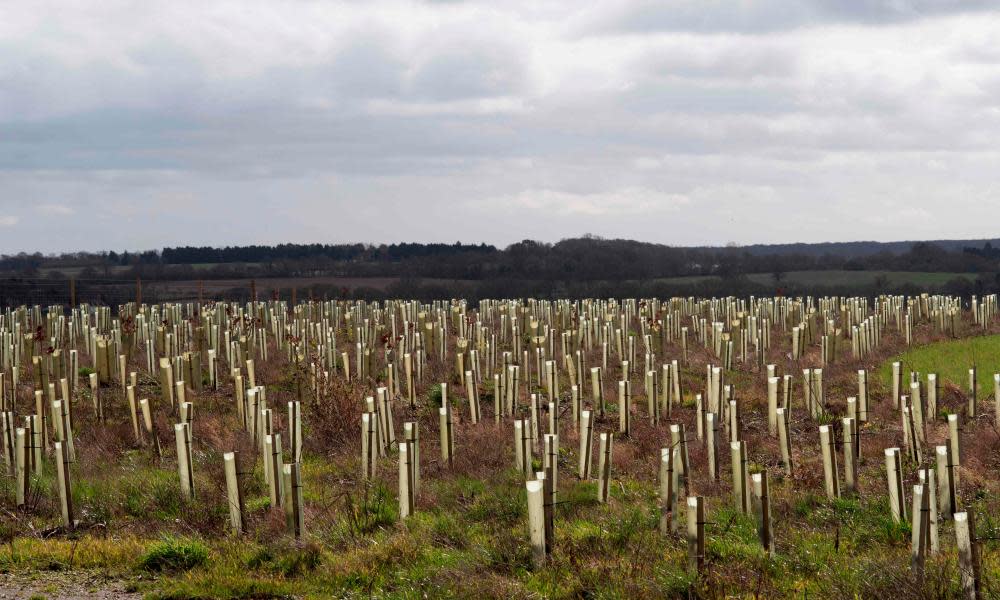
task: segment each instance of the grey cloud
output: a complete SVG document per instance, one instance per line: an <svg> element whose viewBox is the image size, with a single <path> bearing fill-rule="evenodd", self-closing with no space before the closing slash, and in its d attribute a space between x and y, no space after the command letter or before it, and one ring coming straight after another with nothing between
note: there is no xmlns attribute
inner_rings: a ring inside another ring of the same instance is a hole
<svg viewBox="0 0 1000 600"><path fill-rule="evenodd" d="M786 79L795 76L798 66L795 56L776 44L755 42L737 46L731 43L712 43L706 40L694 48L685 48L683 42L678 41L665 48L654 51L646 58L644 66L654 75L665 74L677 77L702 78L706 77L744 81L748 78L759 80Z"/></svg>
<svg viewBox="0 0 1000 600"><path fill-rule="evenodd" d="M752 2L737 2L726 0L641 0L637 2L603 6L580 18L577 24L579 31L591 34L621 33L690 32L720 33L733 32L757 34L807 27L841 23L871 25L898 23L936 16L995 9L995 5L985 0L807 0L798 1L778 0L756 0Z"/></svg>
<svg viewBox="0 0 1000 600"><path fill-rule="evenodd" d="M788 4L766 1L752 3L672 2L666 11L643 1L626 2L620 12L590 11L561 3L316 3L291 11L267 2L241 12L210 2L190 15L170 8L119 36L130 15L111 12L99 20L52 7L37 9L54 28L8 26L0 37L0 216L5 224L0 251L145 248L174 244L426 240L507 243L529 237L553 239L589 232L678 244L989 235L1000 190L994 147L1000 128L993 40L1000 34L1000 15L968 15L949 3Z"/></svg>
<svg viewBox="0 0 1000 600"><path fill-rule="evenodd" d="M996 8L986 0L818 0L817 5L820 13L832 19L873 24L885 24L946 14L954 14Z"/></svg>
<svg viewBox="0 0 1000 600"><path fill-rule="evenodd" d="M516 50L505 45L479 44L473 40L466 40L461 44L437 54L417 70L410 83L411 91L419 97L437 100L499 96L520 93L524 90L526 74Z"/></svg>
<svg viewBox="0 0 1000 600"><path fill-rule="evenodd" d="M407 66L404 61L383 49L377 39L358 40L336 54L329 68L321 68L319 73L312 73L323 78L339 97L397 97L403 92Z"/></svg>

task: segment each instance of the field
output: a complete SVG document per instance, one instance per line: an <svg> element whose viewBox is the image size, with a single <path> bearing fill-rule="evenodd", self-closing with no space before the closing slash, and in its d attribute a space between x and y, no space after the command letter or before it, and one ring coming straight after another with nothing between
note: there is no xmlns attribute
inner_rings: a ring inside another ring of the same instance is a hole
<svg viewBox="0 0 1000 600"><path fill-rule="evenodd" d="M851 287L872 286L878 284L893 286L908 284L924 288L930 288L943 285L954 279L975 280L978 274L955 272L823 270L800 270L783 272L777 284L795 284L803 286L838 286ZM369 286L382 290L389 283L399 281L399 277L341 277L333 275L321 275L316 277L302 276L298 277L258 278L259 284L277 288L304 287L312 285L342 285L346 287ZM205 289L222 290L246 285L250 278L231 280L219 279L163 281L163 285L173 285L196 291L198 284L203 284ZM57 273L67 278L80 277L84 267L55 266L39 268L39 276L47 277ZM217 267L252 269L267 266L260 263L201 263L189 265L196 271L209 271ZM672 284L696 284L715 279L714 275L687 276L660 278L656 280ZM132 267L116 265L107 267L107 275L104 267L96 269L97 277L113 276L119 277L129 272ZM746 275L749 280L762 285L776 285L774 273L751 273ZM426 281L467 282L472 280L462 280L422 278Z"/></svg>
<svg viewBox="0 0 1000 600"><path fill-rule="evenodd" d="M976 273L958 273L903 271L862 271L840 270L805 270L803 271L789 271L781 274L781 279L777 281L772 273L754 273L746 276L749 280L762 285L777 286L795 284L806 287L827 286L859 287L866 286L874 286L879 283L890 286L897 286L907 284L914 285L924 289L942 285L954 279L976 280ZM667 278L660 281L678 284L696 284L712 279L712 276L692 276L688 277Z"/></svg>
<svg viewBox="0 0 1000 600"><path fill-rule="evenodd" d="M925 288L942 285L953 279L961 279L974 280L976 275L967 273L918 272L900 271L856 271L831 270L827 271L791 271L787 273L782 281L790 281L806 286L854 285L859 286L875 285L880 280L890 286L910 284ZM751 278L762 283L774 282L773 276L768 274L754 274Z"/></svg>
<svg viewBox="0 0 1000 600"><path fill-rule="evenodd" d="M352 289L360 287L368 287L380 290L384 290L399 279L388 277L349 277L321 276L311 277L263 278L255 281L261 295L268 295L275 290L286 297L292 288L305 288L315 285ZM168 295L175 294L197 294L200 288L209 296L236 288L249 288L251 279L214 279L201 281L194 280L161 281L151 282L154 289Z"/></svg>
<svg viewBox="0 0 1000 600"><path fill-rule="evenodd" d="M881 343L854 357L849 337L839 336L836 356L821 353L821 306L783 297L750 303L728 300L496 302L475 307L456 300L432 303L288 302L122 307L114 321L79 311L64 314L97 327L92 335L27 307L10 313L22 331L44 331L37 340L26 339L3 375L2 403L18 427L42 405L36 377L75 377L71 421L52 410L40 467L26 470L28 492L20 503L13 468L0 481L0 596L7 592L53 598L99 593L108 598L428 597L545 598L963 598L963 579L954 520L942 512L934 522L934 544L912 561L913 527L925 532L931 523L911 514L918 467L935 467L934 446L950 443L946 419L928 415L922 448L908 457L899 411L891 404L887 365L902 356L905 369L941 374L940 414L963 414L965 373L974 358L979 366L982 415L963 420L956 508L977 520L980 597L1000 597L1000 443L992 403L992 371L1000 365L1000 321L994 313L985 334L963 309L954 338L917 318L909 348L886 303L874 308L884 316ZM708 434L698 435L699 406L712 407L705 367L719 365L737 410L719 404L718 477L710 472ZM860 426L855 486L849 486L843 437L849 397L858 395L857 370L869 371L869 420ZM787 435L794 469L784 462L780 438L770 432L766 363L792 378ZM529 526L538 508L527 493L538 471L556 482L549 534ZM723 341L744 336L763 340L748 315L775 316L779 305L790 315L769 324L770 346L727 354ZM901 447L905 518L893 518L884 449ZM645 353L662 385L662 365L678 359L679 392L648 398L644 377ZM538 437L531 464L515 464L515 418L534 424ZM661 448L678 471L684 460L669 426L683 424L688 476L668 477L673 494L663 493ZM511 395L497 399L493 374L501 374L505 351L522 371ZM832 426L837 492L829 492L818 428ZM571 385L580 383L580 411L593 411L593 444L583 446ZM689 532L688 497L704 499L703 546ZM68 498L56 467L68 427L72 431L76 457L68 461ZM822 366L822 398L811 403L804 393L802 369ZM427 359L409 402L403 354L416 361L419 348ZM135 414L120 378L135 372L134 398L149 400L150 422ZM267 463L299 468L298 484L269 483ZM690 317L711 319L729 307L734 317L701 338ZM233 502L223 454L238 451L238 502ZM590 368L602 365L602 340L609 346L599 402L593 397ZM634 333L635 355L626 373L615 332L623 321L622 341ZM615 434L609 471L600 472L599 433ZM809 322L816 335L801 340L802 356L792 357L792 327ZM120 339L125 373L96 352ZM540 377L535 350L554 360L554 387ZM363 413L387 428L363 443ZM555 425L557 451L543 461L543 436ZM295 401L301 416L301 457L293 449ZM455 365L460 357L476 384L470 396ZM402 501L401 482L415 487L414 472L420 475L412 505ZM399 448L421 453L414 471L407 471ZM419 424L419 445L404 442L406 422ZM251 379L266 390L266 414L250 409L260 396ZM281 453L267 453L268 431L281 435ZM732 462L730 440L742 441L746 460ZM594 465L587 477L578 473L582 446ZM58 366L73 349L79 353L78 371ZM761 543L766 505L773 552ZM689 329L686 343L667 323L676 318ZM751 475L765 476L768 493L754 493ZM382 389L390 408L365 406ZM153 339L154 371L148 370L145 339ZM452 427L441 429L441 407L450 409ZM630 400L619 397L619 381L629 381ZM371 362L357 361L359 345L373 354ZM447 458L447 430L453 433L454 454ZM250 322L267 333L257 343ZM47 354L49 338L62 354ZM187 472L194 493L183 492ZM387 442L389 422L396 442Z"/></svg>

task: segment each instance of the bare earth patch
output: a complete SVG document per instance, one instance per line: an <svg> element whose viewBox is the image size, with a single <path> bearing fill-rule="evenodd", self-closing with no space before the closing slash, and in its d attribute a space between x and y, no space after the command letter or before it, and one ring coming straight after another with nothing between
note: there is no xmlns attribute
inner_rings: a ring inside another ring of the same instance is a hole
<svg viewBox="0 0 1000 600"><path fill-rule="evenodd" d="M0 573L0 599L14 599L45 598L49 600L64 600L80 598L90 598L100 600L128 600L142 598L141 594L126 591L128 582L111 578L98 571L32 571L34 572Z"/></svg>

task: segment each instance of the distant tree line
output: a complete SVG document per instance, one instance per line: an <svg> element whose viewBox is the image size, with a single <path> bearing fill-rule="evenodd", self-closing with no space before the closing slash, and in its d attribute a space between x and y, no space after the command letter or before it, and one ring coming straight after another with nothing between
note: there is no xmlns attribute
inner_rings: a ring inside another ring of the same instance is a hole
<svg viewBox="0 0 1000 600"><path fill-rule="evenodd" d="M950 272L976 275L949 282L950 289L967 293L997 290L1000 270L1000 251L987 242L980 247L925 242L888 244L862 243L876 251L858 256L858 243L846 244L844 252L837 252L838 244L820 244L829 251L820 255L803 245L774 246L775 252L763 252L768 246L712 248L687 248L625 240L587 236L550 243L526 240L501 248L485 244L292 244L213 247L169 247L158 251L0 255L0 277L123 281L138 278L145 280L238 279L278 277L372 277L397 279L418 298L420 294L445 291L434 286L485 294L507 295L502 290L538 291L540 295L559 294L625 295L625 290L690 293L737 293L774 293L776 289L791 292L795 286L784 276L791 271L825 270ZM747 280L746 275L764 273L772 276L769 284ZM699 275L707 281L660 281L664 279Z"/></svg>
<svg viewBox="0 0 1000 600"><path fill-rule="evenodd" d="M385 288L362 286L350 288L304 280L297 287L298 298L383 300L397 298L415 298L424 301L446 298L465 298L474 304L483 299L511 297L524 298L572 299L617 297L623 298L690 296L706 297L736 296L740 297L782 295L792 297L810 295L843 295L873 297L882 294L899 294L916 295L929 290L911 283L874 282L858 284L810 285L794 282L779 287L739 276L727 279L712 277L686 283L663 280L636 281L536 280L513 279L472 280L400 279ZM1000 290L1000 283L992 273L972 279L957 276L933 288L934 292L969 298L973 294L983 294ZM245 301L250 298L250 290L245 284L228 290L220 295L224 298ZM290 298L291 289L276 290L278 297Z"/></svg>
<svg viewBox="0 0 1000 600"><path fill-rule="evenodd" d="M443 256L467 253L494 253L498 250L494 246L483 244L478 245L429 243L402 243L376 246L361 244L330 245L326 244L281 244L273 246L257 245L216 248L212 247L184 247L164 248L160 255L160 264L250 263L314 259L333 261L358 261L389 262L421 257Z"/></svg>
<svg viewBox="0 0 1000 600"><path fill-rule="evenodd" d="M970 247L964 247L963 252L967 254L993 260L1000 259L1000 248L996 248L990 242L986 242L982 248Z"/></svg>

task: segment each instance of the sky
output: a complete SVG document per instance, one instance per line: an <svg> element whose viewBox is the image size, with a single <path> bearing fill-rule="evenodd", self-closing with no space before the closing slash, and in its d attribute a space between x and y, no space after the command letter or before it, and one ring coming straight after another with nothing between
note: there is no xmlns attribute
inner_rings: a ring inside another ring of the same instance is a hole
<svg viewBox="0 0 1000 600"><path fill-rule="evenodd" d="M329 2L240 0L60 2L0 0L0 253L154 249L165 246L305 242L484 242L503 246L526 238L552 242L585 234L684 246L765 243L998 237L1000 204L1000 13L996 3L947 0L718 0Z"/></svg>

